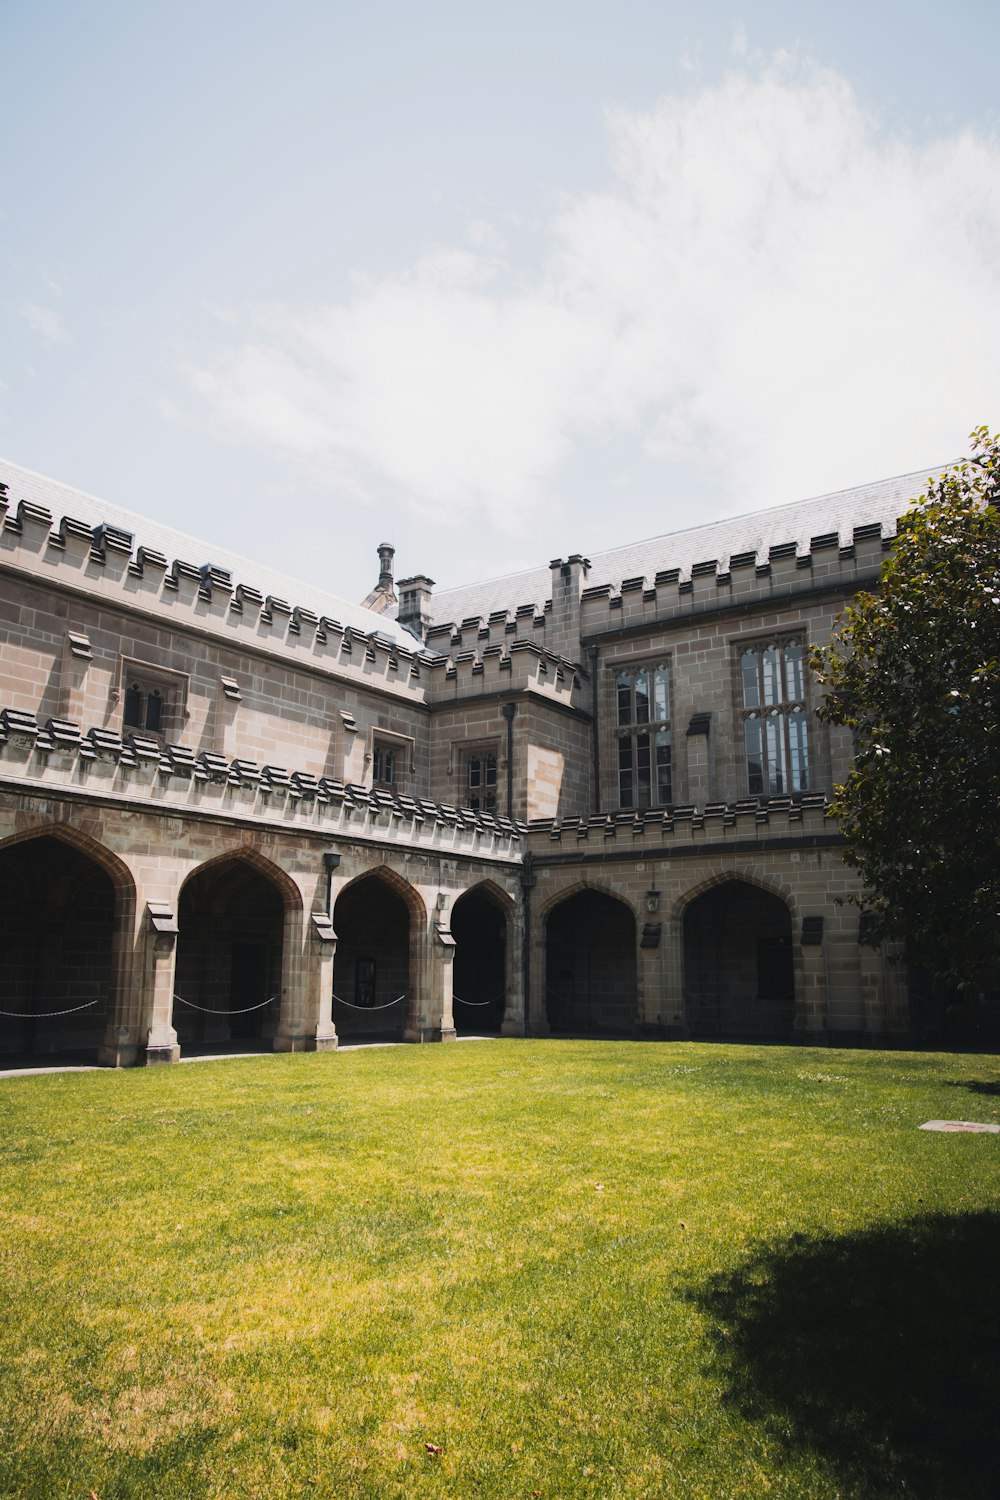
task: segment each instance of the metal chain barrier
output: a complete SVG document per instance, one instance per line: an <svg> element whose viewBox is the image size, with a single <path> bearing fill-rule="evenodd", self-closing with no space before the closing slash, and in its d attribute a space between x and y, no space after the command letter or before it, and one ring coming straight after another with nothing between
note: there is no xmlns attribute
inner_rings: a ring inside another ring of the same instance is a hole
<svg viewBox="0 0 1000 1500"><path fill-rule="evenodd" d="M0 1017L32 1020L46 1018L59 1017L79 1012L102 1002L96 999L78 1006L50 1012L16 1012L0 1011Z"/></svg>
<svg viewBox="0 0 1000 1500"><path fill-rule="evenodd" d="M354 1004L339 997L334 993L332 998L338 1003L350 1009L366 1013L388 1009L408 998L408 991L389 1002L376 1006L366 1006Z"/></svg>
<svg viewBox="0 0 1000 1500"><path fill-rule="evenodd" d="M464 999L456 995L453 995L453 1001L466 1006L482 1008L488 1007L505 1001L506 997L505 992L501 993L489 1000L477 1002Z"/></svg>
<svg viewBox="0 0 1000 1500"><path fill-rule="evenodd" d="M187 1001L175 993L173 999L192 1009L203 1013L219 1015L237 1015L247 1013L264 1008L279 998L278 994L273 995L264 1001L254 1005L238 1009L217 1009L200 1006Z"/></svg>

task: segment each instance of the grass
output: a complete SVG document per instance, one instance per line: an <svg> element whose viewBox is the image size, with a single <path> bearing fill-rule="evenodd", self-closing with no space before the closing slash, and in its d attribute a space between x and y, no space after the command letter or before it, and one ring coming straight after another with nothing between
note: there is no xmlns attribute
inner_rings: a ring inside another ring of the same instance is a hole
<svg viewBox="0 0 1000 1500"><path fill-rule="evenodd" d="M1000 1121L1000 1059L987 1057L661 1044L507 1041L208 1062L171 1069L44 1076L0 1083L0 1496L138 1500L228 1496L679 1497L994 1497L1000 1355L997 1250L1000 1221L1000 1137L919 1132L929 1117Z"/></svg>

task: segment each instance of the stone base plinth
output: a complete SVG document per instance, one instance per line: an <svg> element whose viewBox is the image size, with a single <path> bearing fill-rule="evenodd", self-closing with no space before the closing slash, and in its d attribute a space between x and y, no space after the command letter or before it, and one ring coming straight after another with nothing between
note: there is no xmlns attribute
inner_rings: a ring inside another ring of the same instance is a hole
<svg viewBox="0 0 1000 1500"><path fill-rule="evenodd" d="M105 1043L98 1048L97 1059L99 1065L110 1067L129 1067L138 1065L142 1060L139 1047L134 1043Z"/></svg>
<svg viewBox="0 0 1000 1500"><path fill-rule="evenodd" d="M166 1044L162 1045L147 1045L145 1052L145 1064L149 1066L153 1065L175 1063L179 1061L181 1049L178 1044Z"/></svg>
<svg viewBox="0 0 1000 1500"><path fill-rule="evenodd" d="M273 1038L273 1051L282 1053L301 1052L332 1051L339 1047L339 1039L336 1033L317 1036L313 1035L295 1036L280 1033Z"/></svg>
<svg viewBox="0 0 1000 1500"><path fill-rule="evenodd" d="M431 1026L426 1027L407 1027L403 1033L403 1041L414 1043L424 1043L448 1041L454 1041L458 1038L454 1027L446 1028Z"/></svg>

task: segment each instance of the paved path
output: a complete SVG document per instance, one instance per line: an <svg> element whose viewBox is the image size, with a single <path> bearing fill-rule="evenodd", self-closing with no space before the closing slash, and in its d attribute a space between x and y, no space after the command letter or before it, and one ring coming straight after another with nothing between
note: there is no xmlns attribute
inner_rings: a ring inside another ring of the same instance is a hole
<svg viewBox="0 0 1000 1500"><path fill-rule="evenodd" d="M116 1070L93 1064L67 1063L56 1063L44 1066L23 1066L0 1070L0 1080L54 1074L85 1072L89 1071L112 1072ZM274 1057L291 1055L286 1053L276 1053L270 1050L259 1049L254 1051L212 1051L183 1056L178 1061L182 1063L190 1063L244 1059L255 1057ZM401 1041L342 1043L335 1051L342 1052L390 1047L411 1046L415 1044ZM499 1037L487 1035L467 1035L455 1038L457 1042L497 1041Z"/></svg>

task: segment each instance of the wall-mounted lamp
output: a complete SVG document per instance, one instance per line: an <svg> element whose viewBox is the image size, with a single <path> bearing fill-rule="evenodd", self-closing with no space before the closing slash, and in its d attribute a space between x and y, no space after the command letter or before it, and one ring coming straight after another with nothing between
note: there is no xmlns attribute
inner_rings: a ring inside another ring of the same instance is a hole
<svg viewBox="0 0 1000 1500"><path fill-rule="evenodd" d="M446 907L448 903L448 897L446 893L442 892L438 892L436 899L436 906L438 911L443 911Z"/></svg>
<svg viewBox="0 0 1000 1500"><path fill-rule="evenodd" d="M336 849L325 849L322 853L322 866L327 873L327 920L333 923L333 872L340 863L340 856ZM333 932L332 925L329 932Z"/></svg>
<svg viewBox="0 0 1000 1500"><path fill-rule="evenodd" d="M656 889L650 889L645 896L645 904L647 912L652 913L657 912L659 908L660 894Z"/></svg>

